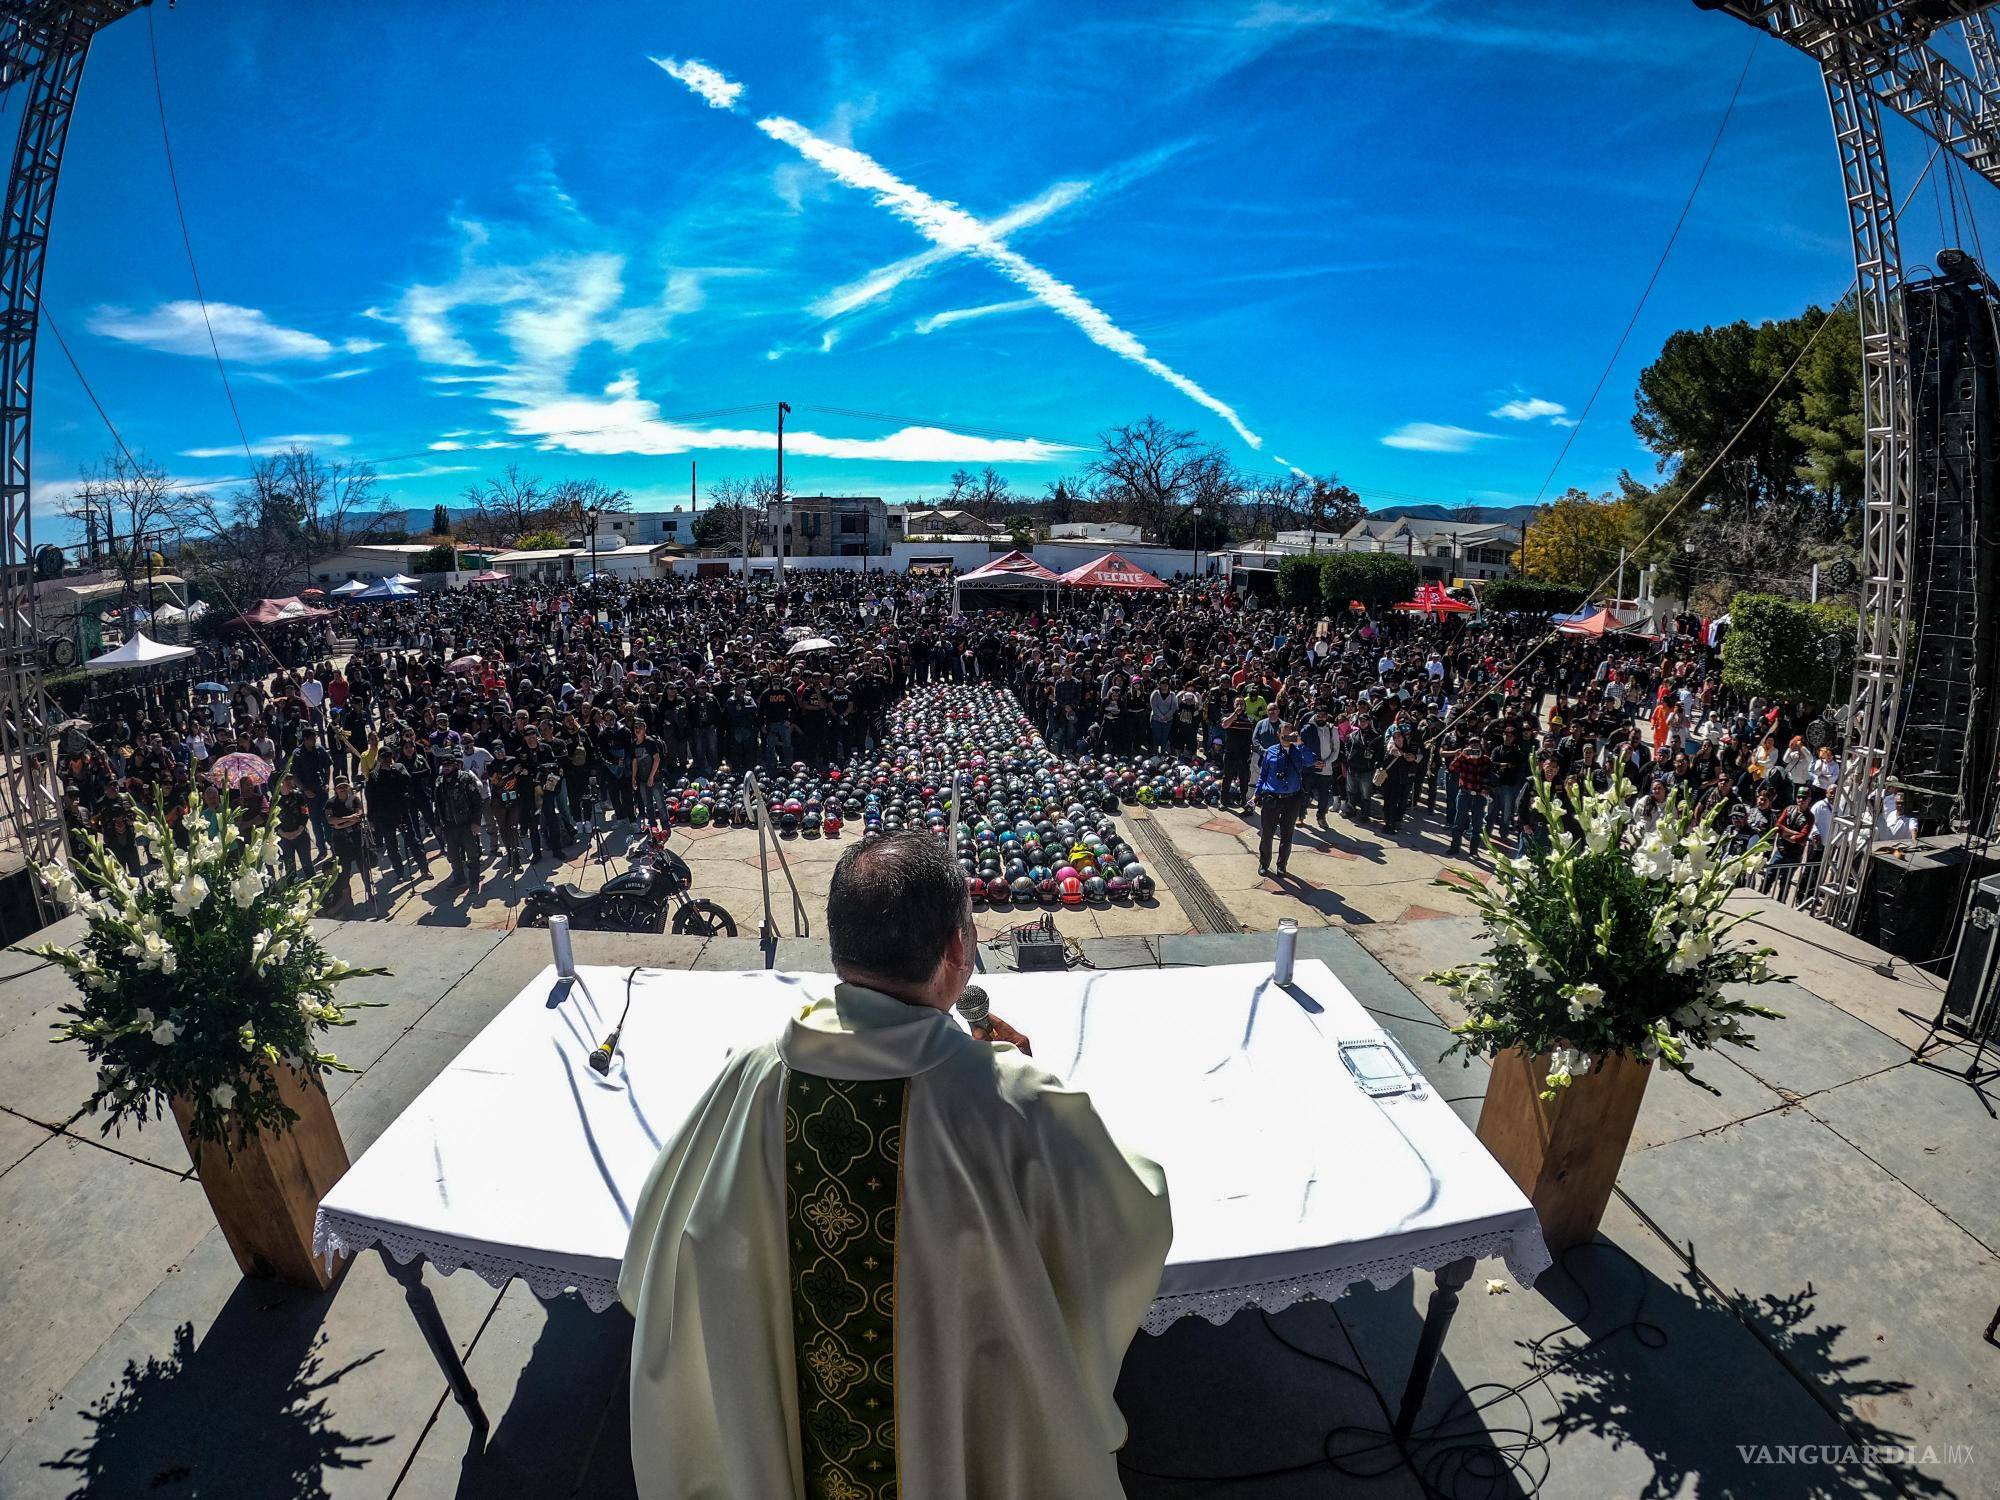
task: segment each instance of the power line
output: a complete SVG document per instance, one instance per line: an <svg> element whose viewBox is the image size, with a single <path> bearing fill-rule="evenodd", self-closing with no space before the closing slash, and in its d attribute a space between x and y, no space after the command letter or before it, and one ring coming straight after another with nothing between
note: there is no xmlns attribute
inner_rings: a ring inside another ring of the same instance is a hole
<svg viewBox="0 0 2000 1500"><path fill-rule="evenodd" d="M204 325L228 404L247 459L254 465L255 459L216 339L198 269L179 187L164 102L152 9L148 7L146 13L152 76L155 87L156 103L166 165L185 252Z"/></svg>
<svg viewBox="0 0 2000 1500"><path fill-rule="evenodd" d="M1639 298L1585 405L1568 431L1560 450L1535 497L1534 503L1539 505L1562 465L1609 378L1654 289L1695 201L1733 114L1761 39L1761 32L1753 35L1749 51L1710 144L1681 210Z"/></svg>

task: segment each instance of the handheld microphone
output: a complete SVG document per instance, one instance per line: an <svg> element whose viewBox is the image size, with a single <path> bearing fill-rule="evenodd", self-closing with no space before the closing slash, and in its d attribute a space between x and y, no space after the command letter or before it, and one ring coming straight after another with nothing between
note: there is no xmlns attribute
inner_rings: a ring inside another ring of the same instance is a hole
<svg viewBox="0 0 2000 1500"><path fill-rule="evenodd" d="M966 1023L970 1034L977 1040L989 1040L992 1033L987 1023L990 1012L990 998L982 986L968 984L953 1007Z"/></svg>

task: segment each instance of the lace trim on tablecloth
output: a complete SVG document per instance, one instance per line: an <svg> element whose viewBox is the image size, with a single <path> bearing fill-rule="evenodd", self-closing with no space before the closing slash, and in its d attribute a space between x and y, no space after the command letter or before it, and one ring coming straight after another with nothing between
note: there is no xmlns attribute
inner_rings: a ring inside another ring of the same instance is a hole
<svg viewBox="0 0 2000 1500"><path fill-rule="evenodd" d="M1249 1306L1276 1313L1308 1297L1331 1302L1363 1280L1384 1291L1416 1270L1433 1270L1459 1259L1501 1257L1518 1286L1530 1286L1553 1262L1537 1229L1499 1230L1429 1245L1410 1253L1358 1262L1306 1276L1155 1299L1140 1324L1145 1332L1158 1335L1185 1316L1198 1315L1217 1327ZM484 1251L473 1251L456 1242L405 1231L387 1230L372 1222L348 1218L321 1208L315 1217L314 1254L324 1257L358 1253L379 1244L402 1265L421 1255L446 1276L467 1268L498 1290L518 1276L538 1298L546 1301L575 1290L593 1312L602 1312L618 1299L616 1283Z"/></svg>
<svg viewBox="0 0 2000 1500"><path fill-rule="evenodd" d="M338 1254L355 1254L380 1244L399 1263L406 1264L420 1254L446 1276L467 1268L496 1289L504 1288L510 1279L520 1278L539 1299L550 1301L571 1290L578 1293L592 1312L602 1312L618 1299L615 1281L562 1270L481 1250L476 1251L451 1241L406 1231L388 1230L372 1222L350 1219L322 1208L316 1212L313 1247L315 1255L328 1258Z"/></svg>
<svg viewBox="0 0 2000 1500"><path fill-rule="evenodd" d="M1417 1269L1432 1271L1461 1258L1483 1259L1499 1255L1517 1284L1529 1287L1553 1261L1537 1229L1498 1230L1428 1245L1407 1254L1357 1262L1310 1275L1185 1295L1160 1297L1153 1302L1139 1326L1147 1333L1158 1335L1182 1318L1196 1314L1217 1327L1249 1306L1276 1313L1308 1297L1331 1302L1365 1280L1381 1291L1390 1288Z"/></svg>

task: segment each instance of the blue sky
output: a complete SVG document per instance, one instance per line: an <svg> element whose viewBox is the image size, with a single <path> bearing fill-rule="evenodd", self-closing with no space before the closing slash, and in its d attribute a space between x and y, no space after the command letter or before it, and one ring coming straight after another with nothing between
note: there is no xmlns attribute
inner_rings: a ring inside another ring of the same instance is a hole
<svg viewBox="0 0 2000 1500"><path fill-rule="evenodd" d="M1216 0L1186 5L792 6L494 3L286 5L187 0L152 14L188 225L250 443L302 438L378 466L397 501L430 506L510 461L551 478L596 475L650 505L684 502L690 479L769 470L770 407L788 400L787 486L911 498L938 492L952 468L992 461L1027 492L1079 465L1099 429L1150 412L1221 442L1245 469L1335 470L1371 503L1532 500L1582 407L1672 225L1752 41L1747 28L1677 0L1512 5ZM125 439L181 479L227 482L247 467L198 316L161 150L144 14L109 28L95 46L65 165L45 300ZM1651 471L1629 428L1635 374L1677 326L1788 314L1841 293L1852 272L1824 99L1808 61L1766 41L1675 254L1555 483L1606 486L1622 466ZM38 366L35 477L44 507L110 442L52 339ZM1926 188L1904 219L1906 263L1934 252L1941 204ZM1929 152L1896 122L1893 161L1906 188ZM810 408L892 413L890 423Z"/></svg>

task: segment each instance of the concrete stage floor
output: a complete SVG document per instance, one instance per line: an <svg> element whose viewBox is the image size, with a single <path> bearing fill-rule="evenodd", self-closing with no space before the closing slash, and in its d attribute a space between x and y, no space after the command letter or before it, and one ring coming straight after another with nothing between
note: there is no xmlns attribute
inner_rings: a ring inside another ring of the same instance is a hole
<svg viewBox="0 0 2000 1500"><path fill-rule="evenodd" d="M1575 1253L1534 1288L1484 1292L1497 1263L1475 1274L1433 1387L1429 1415L1446 1426L1414 1454L1437 1485L1477 1473L1488 1434L1517 1460L1494 1487L1468 1480L1458 1494L1806 1497L2000 1494L2000 1348L1981 1337L2000 1301L2000 1128L1963 1081L1910 1064L1908 1052L1937 997L1928 976L1870 970L1871 950L1789 912L1758 910L1796 983L1778 1001L1792 1019L1764 1027L1764 1049L1709 1059L1715 1098L1670 1077L1654 1080L1600 1244ZM468 1429L380 1262L365 1257L325 1296L240 1280L172 1127L104 1138L77 1112L91 1081L80 1054L45 1041L67 983L36 959L8 951L0 968L0 1496L181 1497L617 1497L631 1493L623 1380L629 1320L427 1271L495 1426L487 1452L471 1455ZM1376 1445L1385 1420L1360 1371L1395 1402L1430 1287L1425 1276L1387 1291L1138 1338L1125 1366L1128 1491L1143 1496L1416 1495L1419 1486ZM333 1080L336 1114L356 1156L548 957L543 933L383 922L327 923L334 952L398 971L336 1049L365 1071ZM1302 932L1303 950L1330 963L1470 1120L1477 1112L1485 1071L1440 1063L1442 1001L1417 976L1474 951L1472 924L1424 902L1415 883L1370 899L1372 921ZM1268 934L1093 937L1082 951L1099 968L1241 961L1269 953ZM579 934L584 961L730 969L757 964L752 943ZM1326 1444L1374 1479L1342 1479L1314 1467ZM822 944L789 942L781 967L825 968ZM1915 1464L1886 1463L1865 1446L1912 1445ZM1201 1481L1155 1477L1284 1471L1259 1478ZM1229 891L1232 907L1256 889L1254 874Z"/></svg>

